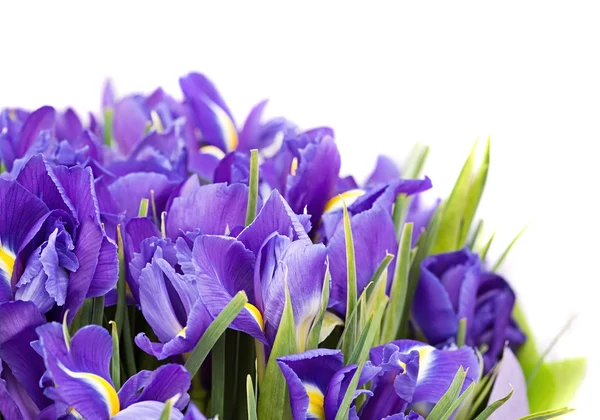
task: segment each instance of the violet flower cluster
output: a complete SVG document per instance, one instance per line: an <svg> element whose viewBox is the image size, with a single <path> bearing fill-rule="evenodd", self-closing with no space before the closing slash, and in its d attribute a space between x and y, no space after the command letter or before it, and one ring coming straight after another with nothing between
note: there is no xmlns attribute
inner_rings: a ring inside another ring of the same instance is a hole
<svg viewBox="0 0 600 420"><path fill-rule="evenodd" d="M5 419L205 419L204 415L221 419L359 419L488 418L496 400L489 397L510 382L514 388L524 375L514 355L527 339L513 315L516 294L488 260L479 229L470 229L488 169L460 178L450 198L429 204L420 194L432 187L431 179L418 176L424 153L417 150L407 167L398 168L389 157L380 157L366 183L340 174L340 157L332 128L322 127L304 130L285 118L263 119L266 101L257 104L239 125L213 84L203 74L191 73L180 79L182 101L159 89L148 95L116 97L109 83L104 90L101 113L79 114L46 106L32 112L14 107L0 112L0 410ZM514 389L514 395L496 408L497 418L515 418L529 414L526 389Z"/></svg>

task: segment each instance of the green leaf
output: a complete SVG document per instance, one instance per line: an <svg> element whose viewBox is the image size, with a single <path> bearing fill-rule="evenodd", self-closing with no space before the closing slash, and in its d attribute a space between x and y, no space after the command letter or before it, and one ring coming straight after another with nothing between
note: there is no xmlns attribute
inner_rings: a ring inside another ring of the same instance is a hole
<svg viewBox="0 0 600 420"><path fill-rule="evenodd" d="M395 201L393 208L393 216L392 214L397 240L401 233L401 229L405 222L410 204L411 200L411 197L404 194L398 194Z"/></svg>
<svg viewBox="0 0 600 420"><path fill-rule="evenodd" d="M225 391L225 334L223 333L217 341L212 349L211 382L211 417L219 416L224 417Z"/></svg>
<svg viewBox="0 0 600 420"><path fill-rule="evenodd" d="M373 346L376 334L379 330L379 328L384 311L387 304L387 298L384 294L384 297L378 301L378 305L375 311L371 312L355 346L353 352L348 359L347 364L359 364L365 362L368 357L369 351Z"/></svg>
<svg viewBox="0 0 600 420"><path fill-rule="evenodd" d="M117 285L117 292L118 294L115 317L115 321L117 325L119 338L121 335L125 319L125 313L127 305L126 298L126 272L124 250L124 244L120 224L117 224L117 231L118 254L119 270L119 275Z"/></svg>
<svg viewBox="0 0 600 420"><path fill-rule="evenodd" d="M483 230L484 223L483 220L479 220L477 225L476 225L475 229L472 234L471 237L468 242L467 247L471 250L473 250L475 245L477 242L479 238L479 236Z"/></svg>
<svg viewBox="0 0 600 420"><path fill-rule="evenodd" d="M256 216L258 196L259 167L258 158L258 150L252 148L250 158L250 170L249 191L245 224L247 226L254 221Z"/></svg>
<svg viewBox="0 0 600 420"><path fill-rule="evenodd" d="M138 213L138 217L142 217L143 218L147 217L148 213L149 201L147 198L142 198L140 202Z"/></svg>
<svg viewBox="0 0 600 420"><path fill-rule="evenodd" d="M410 179L418 178L420 175L425 162L427 157L430 150L429 146L416 143L410 153L407 162L405 166L405 173L403 178Z"/></svg>
<svg viewBox="0 0 600 420"><path fill-rule="evenodd" d="M321 328L320 334L318 340L319 340L319 344L326 340L333 331L337 326L344 326L344 321L339 317L335 314L329 311L326 311Z"/></svg>
<svg viewBox="0 0 600 420"><path fill-rule="evenodd" d="M493 233L488 240L478 252L480 256L481 261L485 261L487 254L495 236L495 233Z"/></svg>
<svg viewBox="0 0 600 420"><path fill-rule="evenodd" d="M462 169L451 193L445 203L444 210L441 218L439 235L432 248L432 253L437 254L456 250L460 248L463 225L463 219L468 201L469 193L471 186L471 178L475 161L475 155L477 143L476 141Z"/></svg>
<svg viewBox="0 0 600 420"><path fill-rule="evenodd" d="M396 338L400 325L406 301L408 290L411 245L413 232L413 223L406 223L403 228L396 257L395 268L390 295L390 300L386 311L380 340L380 344L391 342Z"/></svg>
<svg viewBox="0 0 600 420"><path fill-rule="evenodd" d="M358 386L358 383L364 364L360 364L357 369L351 380L347 390L336 414L335 420L347 420L349 416L349 412L351 404L354 398L354 394ZM274 418L279 418L277 417L271 417Z"/></svg>
<svg viewBox="0 0 600 420"><path fill-rule="evenodd" d="M209 353L219 338L237 316L241 312L248 300L244 291L240 291L235 296L225 307L221 312L208 327L193 350L185 364L185 368L189 371L192 377L196 374Z"/></svg>
<svg viewBox="0 0 600 420"><path fill-rule="evenodd" d="M502 253L500 257L496 263L493 267L492 271L496 272L500 267L504 261L510 251L519 238L521 237L528 227L529 226L525 226L515 237L510 243L503 253Z"/></svg>
<svg viewBox="0 0 600 420"><path fill-rule="evenodd" d="M294 319L292 306L288 288L286 282L286 301L278 330L269 359L267 363L265 374L260 387L260 391L258 403L258 419L283 419L286 408L287 385L284 377L277 363L277 358L287 355L296 353L296 339Z"/></svg>
<svg viewBox="0 0 600 420"><path fill-rule="evenodd" d="M528 386L528 394L530 409L533 412L557 409L570 403L574 397L582 381L585 376L587 363L586 358L581 357L546 363L542 364L537 374L533 380Z"/></svg>
<svg viewBox="0 0 600 420"><path fill-rule="evenodd" d="M465 343L467 330L467 319L462 317L459 321L458 326L458 330L456 340L456 344L458 347L462 347Z"/></svg>
<svg viewBox="0 0 600 420"><path fill-rule="evenodd" d="M385 295L385 290L386 288L388 268L390 264L394 257L394 255L387 252L386 254L373 275L370 280L370 283L374 284L373 288L369 290L366 297L368 301L368 305L369 311L373 310L375 306L374 301L379 298L383 295Z"/></svg>
<svg viewBox="0 0 600 420"><path fill-rule="evenodd" d="M121 371L120 360L119 341L117 325L114 321L108 321L111 326L112 344L111 369L111 378L114 384L115 389L119 390L121 386L121 380L120 375Z"/></svg>
<svg viewBox="0 0 600 420"><path fill-rule="evenodd" d="M499 371L499 368L502 362L499 362L496 366L490 373L482 378L478 383L475 390L475 398L472 405L471 405L469 418L473 418L478 410L487 399L491 391L491 389L495 381L497 375Z"/></svg>
<svg viewBox="0 0 600 420"><path fill-rule="evenodd" d="M114 145L113 126L113 109L109 107L104 109L104 121L103 138L104 144L110 147Z"/></svg>
<svg viewBox="0 0 600 420"><path fill-rule="evenodd" d="M91 323L93 324L103 326L104 313L105 297L103 296L92 298L92 306Z"/></svg>
<svg viewBox="0 0 600 420"><path fill-rule="evenodd" d="M67 320L69 310L66 310L63 317L62 328L64 341L67 349L70 350L71 334L70 336Z"/></svg>
<svg viewBox="0 0 600 420"><path fill-rule="evenodd" d="M330 286L331 278L329 268L329 263L327 262L326 270L322 289L321 304L317 315L311 327L307 343L307 348L308 350L317 348L319 343L323 340L320 340L324 322L327 311L327 307L329 302ZM335 326L328 332L331 332Z"/></svg>
<svg viewBox="0 0 600 420"><path fill-rule="evenodd" d="M476 420L486 420L499 408L513 396L514 390L510 390L512 391L505 397L492 403L485 408L475 419Z"/></svg>
<svg viewBox="0 0 600 420"><path fill-rule="evenodd" d="M345 337L342 350L346 358L352 353L356 339L357 329L357 317L350 316L355 312L357 305L357 280L355 256L355 251L351 227L350 219L345 201L342 200L343 206L343 222L345 235L347 274L347 298L345 328Z"/></svg>
<svg viewBox="0 0 600 420"><path fill-rule="evenodd" d="M547 410L542 412L538 412L521 418L518 420L545 420L555 418L569 413L574 411L574 409L563 407L563 408L552 410Z"/></svg>
<svg viewBox="0 0 600 420"><path fill-rule="evenodd" d="M426 420L445 420L453 413L448 411L452 408L453 404L459 397L463 384L465 380L467 371L461 366L457 372L450 386L431 411Z"/></svg>
<svg viewBox="0 0 600 420"><path fill-rule="evenodd" d="M133 339L133 335L131 331L131 323L129 317L129 311L125 310L125 315L122 340L124 346L125 354L125 364L126 370L128 377L134 376L137 372L136 364L134 354ZM130 309L135 310L134 307Z"/></svg>
<svg viewBox="0 0 600 420"><path fill-rule="evenodd" d="M3 161L0 160L0 174L1 174L7 171L7 169Z"/></svg>
<svg viewBox="0 0 600 420"><path fill-rule="evenodd" d="M408 321L410 317L412 303L418 284L420 276L420 265L424 258L430 254L431 249L437 238L439 233L439 228L444 208L444 203L441 203L432 217L427 229L420 237L416 253L411 259L411 264L409 272L408 284L401 317L400 319L398 337L406 337L408 329Z"/></svg>
<svg viewBox="0 0 600 420"><path fill-rule="evenodd" d="M442 420L448 420L463 402L469 397L470 397L476 385L475 381L470 384L465 390L452 404L448 409Z"/></svg>
<svg viewBox="0 0 600 420"><path fill-rule="evenodd" d="M544 361L544 360L560 339L568 330L571 326L575 318L576 317L571 317L564 327L561 329L548 346L541 354L538 361L529 374L527 378L527 382L530 383L535 377L540 368Z"/></svg>
<svg viewBox="0 0 600 420"><path fill-rule="evenodd" d="M171 419L172 409L174 405L180 397L180 394L178 394L173 397L169 399L165 402L165 406L163 410L159 419L160 420L169 420Z"/></svg>
<svg viewBox="0 0 600 420"><path fill-rule="evenodd" d="M255 395L252 379L250 375L247 375L247 379L246 383L247 389L247 406L248 420L257 420L257 413Z"/></svg>
<svg viewBox="0 0 600 420"><path fill-rule="evenodd" d="M490 159L490 138L488 137L486 144L486 148L482 162L470 185L466 200L462 221L461 233L458 245L460 247L464 246L467 240L468 234L477 209L483 193L487 178Z"/></svg>

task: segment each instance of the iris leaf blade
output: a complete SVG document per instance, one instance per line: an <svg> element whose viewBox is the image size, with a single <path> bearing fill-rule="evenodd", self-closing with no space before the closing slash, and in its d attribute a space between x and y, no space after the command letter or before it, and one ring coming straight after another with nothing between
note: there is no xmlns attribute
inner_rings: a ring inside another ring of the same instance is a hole
<svg viewBox="0 0 600 420"><path fill-rule="evenodd" d="M354 398L354 394L358 386L358 382L364 365L362 364L358 366L358 367L352 378L336 415L335 420L347 420L349 416L349 412L351 404Z"/></svg>
<svg viewBox="0 0 600 420"><path fill-rule="evenodd" d="M290 296L288 288L286 284L286 299L283 312L278 330L266 368L264 377L260 386L258 405L258 419L271 418L275 419L284 418L287 391L287 387L285 379L277 363L276 358L291 354L296 353L296 342L294 318Z"/></svg>
<svg viewBox="0 0 600 420"><path fill-rule="evenodd" d="M445 393L433 408L427 418L427 420L444 420L448 418L447 413L459 396L466 377L466 370L461 366L457 372L451 384Z"/></svg>
<svg viewBox="0 0 600 420"><path fill-rule="evenodd" d="M245 224L247 226L254 221L257 212L258 190L259 172L258 153L258 149L252 149L250 155L250 168L249 191Z"/></svg>
<svg viewBox="0 0 600 420"><path fill-rule="evenodd" d="M243 309L248 300L244 291L239 291L235 296L225 307L221 312L208 327L193 350L185 364L185 368L189 371L192 377L197 373L200 367L219 338Z"/></svg>
<svg viewBox="0 0 600 420"><path fill-rule="evenodd" d="M403 227L398 250L396 257L395 268L390 295L390 300L385 315L380 342L380 344L387 343L395 339L398 332L406 303L406 299L408 291L408 285L409 277L411 244L413 232L413 223L406 223Z"/></svg>
<svg viewBox="0 0 600 420"><path fill-rule="evenodd" d="M474 420L486 420L497 410L513 396L514 390L510 390L512 391L505 397L492 403L485 408Z"/></svg>

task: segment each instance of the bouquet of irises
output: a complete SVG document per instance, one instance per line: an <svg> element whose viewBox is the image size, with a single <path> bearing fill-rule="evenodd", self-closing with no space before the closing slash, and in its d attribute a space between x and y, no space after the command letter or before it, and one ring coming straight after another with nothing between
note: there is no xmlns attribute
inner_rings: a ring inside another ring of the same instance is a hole
<svg viewBox="0 0 600 420"><path fill-rule="evenodd" d="M564 415L586 367L583 358L548 363L535 343L509 282L497 272L512 244L497 262L486 255L493 238L484 236L481 223L475 216L488 174L490 147L472 149L449 197L428 203L420 194L433 186L429 178L420 174L429 148L416 145L402 168L382 155L365 183L340 174L340 157L331 128L302 129L286 118L263 119L266 100L255 106L243 124L239 126L213 84L202 74L191 73L179 79L184 99L176 99L159 88L150 94L116 98L110 83L105 84L101 113L86 116L45 106L32 112L15 107L0 113L0 408L3 419L311 419L544 419Z"/></svg>

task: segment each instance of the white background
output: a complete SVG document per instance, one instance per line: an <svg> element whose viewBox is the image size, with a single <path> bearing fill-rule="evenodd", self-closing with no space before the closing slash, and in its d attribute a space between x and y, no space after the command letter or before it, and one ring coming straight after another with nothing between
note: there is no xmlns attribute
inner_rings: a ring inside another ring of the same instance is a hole
<svg viewBox="0 0 600 420"><path fill-rule="evenodd" d="M432 178L437 195L447 195L474 140L492 137L492 163L480 214L486 219L488 232L498 231L491 254L495 256L526 223L532 224L507 261L504 271L519 293L541 345L547 344L572 314L579 315L574 326L549 357L590 355L588 379L575 402L578 413L568 418L595 418L590 409L598 372L597 355L599 250L597 146L600 132L600 29L598 8L581 2L490 2L416 5L369 2L356 6L340 3L224 4L205 6L201 3L101 2L91 6L86 2L36 4L17 2L2 5L0 12L0 106L74 106L79 110L98 110L103 79L111 75L119 93L149 92L159 85L179 96L177 77L191 70L202 71L214 80L240 123L254 102L269 96L269 114L286 116L303 126L332 125L343 156L343 172L366 176L380 151L402 159L416 140L433 147L425 172Z"/></svg>

